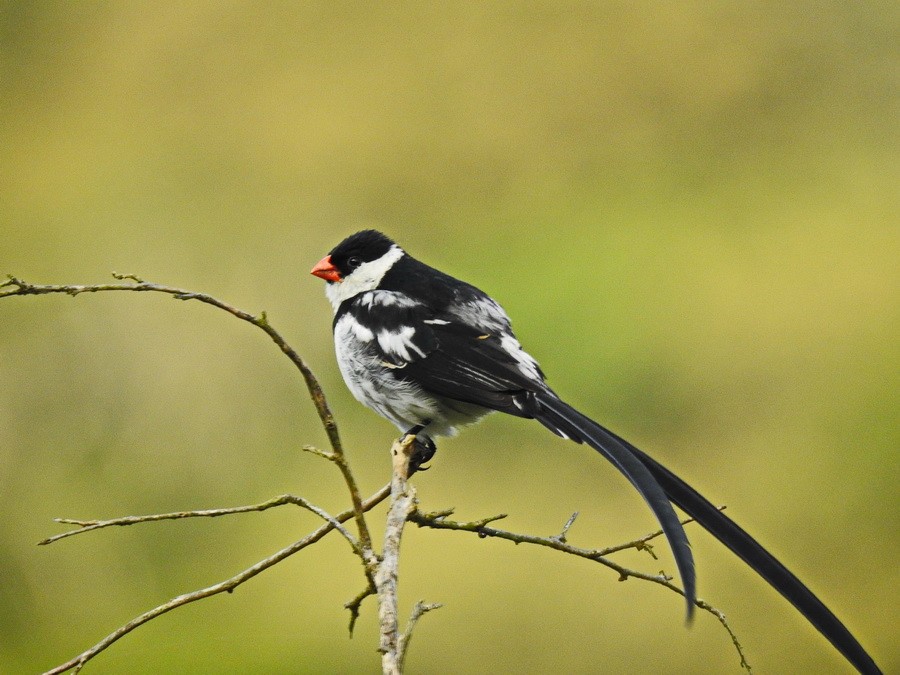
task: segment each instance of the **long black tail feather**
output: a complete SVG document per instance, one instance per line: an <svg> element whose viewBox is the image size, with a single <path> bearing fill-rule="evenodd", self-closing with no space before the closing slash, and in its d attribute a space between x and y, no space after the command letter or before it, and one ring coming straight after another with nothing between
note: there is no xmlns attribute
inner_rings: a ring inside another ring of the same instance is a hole
<svg viewBox="0 0 900 675"><path fill-rule="evenodd" d="M693 560L685 534L669 503L675 504L744 561L784 597L863 675L879 675L881 671L870 656L839 619L791 572L750 535L683 480L633 445L580 413L559 399L549 395L539 397L536 419L556 433L591 446L609 460L631 481L651 507L672 547L689 605L688 616L696 598ZM658 489L662 490L668 509L661 504ZM645 469L650 478L634 466L635 461Z"/></svg>
<svg viewBox="0 0 900 675"><path fill-rule="evenodd" d="M661 485L670 499L752 568L786 599L861 673L874 675L881 672L872 658L844 625L812 591L750 535L683 480L650 457L626 441L617 437L642 462Z"/></svg>
<svg viewBox="0 0 900 675"><path fill-rule="evenodd" d="M632 484L646 501L658 520L670 544L683 585L686 602L687 620L691 621L696 601L696 581L693 557L687 537L681 524L664 489L646 466L621 439L554 396L548 395L537 399L536 419L556 433L580 443L585 442L599 452L618 469Z"/></svg>

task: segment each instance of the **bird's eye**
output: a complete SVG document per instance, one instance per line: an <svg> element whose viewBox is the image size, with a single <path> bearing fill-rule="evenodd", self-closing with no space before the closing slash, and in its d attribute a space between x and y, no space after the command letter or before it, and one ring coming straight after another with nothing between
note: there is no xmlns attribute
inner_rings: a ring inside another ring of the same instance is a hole
<svg viewBox="0 0 900 675"><path fill-rule="evenodd" d="M352 256L347 259L347 265L351 268L356 268L360 266L363 262L361 258L357 256Z"/></svg>

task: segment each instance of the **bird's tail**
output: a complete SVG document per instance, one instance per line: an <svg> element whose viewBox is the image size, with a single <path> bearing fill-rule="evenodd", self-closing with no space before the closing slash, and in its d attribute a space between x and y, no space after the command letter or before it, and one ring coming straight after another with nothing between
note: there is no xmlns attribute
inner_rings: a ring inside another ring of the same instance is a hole
<svg viewBox="0 0 900 675"><path fill-rule="evenodd" d="M663 488L671 500L751 567L800 611L821 634L826 637L839 652L862 673L873 674L881 672L871 657L834 613L799 579L750 535L683 480L653 459L624 440L619 439L640 459Z"/></svg>
<svg viewBox="0 0 900 675"><path fill-rule="evenodd" d="M691 620L696 602L696 579L693 557L687 537L668 496L659 482L641 459L637 457L628 445L606 429L591 420L555 396L549 393L536 396L534 414L535 418L555 433L580 443L585 442L599 452L619 470L632 484L646 501L657 518L670 545L682 580L687 607L687 619Z"/></svg>
<svg viewBox="0 0 900 675"><path fill-rule="evenodd" d="M608 459L627 476L648 502L659 519L672 548L684 583L686 596L691 602L695 599L693 564L688 548L685 556L687 541L679 522L677 530L659 516L665 510L657 502L656 490L649 487L641 471L633 471L633 475L642 475L644 490L623 467L633 470L631 460L636 461L650 476L654 485L662 490L666 500L675 504L744 561L799 610L816 629L861 673L874 675L881 672L874 661L839 619L791 572L750 535L683 480L633 445L578 412L555 396L541 396L537 400L539 411L535 418L556 433L588 444Z"/></svg>

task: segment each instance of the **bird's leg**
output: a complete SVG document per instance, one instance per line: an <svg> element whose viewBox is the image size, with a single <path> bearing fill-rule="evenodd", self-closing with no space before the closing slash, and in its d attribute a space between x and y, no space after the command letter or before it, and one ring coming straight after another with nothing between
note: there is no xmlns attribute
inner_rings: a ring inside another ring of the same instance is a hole
<svg viewBox="0 0 900 675"><path fill-rule="evenodd" d="M421 438L417 437L413 444L413 451L410 457L409 468L409 477L418 471L424 471L431 467L422 466L432 459L436 452L436 446L433 440L426 436Z"/></svg>
<svg viewBox="0 0 900 675"><path fill-rule="evenodd" d="M418 471L425 471L428 467L422 466L432 459L436 452L436 446L433 440L428 436L424 435L420 437L418 435L425 427L425 425L416 425L405 432L404 436L414 435L415 439L413 442L413 447L409 462L408 475L411 476Z"/></svg>

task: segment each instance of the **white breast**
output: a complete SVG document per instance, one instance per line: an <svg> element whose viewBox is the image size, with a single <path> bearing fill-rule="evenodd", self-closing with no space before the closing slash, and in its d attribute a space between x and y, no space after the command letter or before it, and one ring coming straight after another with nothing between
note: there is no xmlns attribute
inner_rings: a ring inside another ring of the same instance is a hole
<svg viewBox="0 0 900 675"><path fill-rule="evenodd" d="M402 431L442 417L440 404L416 385L396 378L392 371L397 369L396 365L383 362L373 344L376 339L372 331L361 325L349 314L344 314L336 324L334 333L336 356L341 373L350 391L356 399L393 423ZM395 353L406 350L408 343L396 344L388 340L392 349L396 347ZM379 333L378 342L382 342L382 337Z"/></svg>

